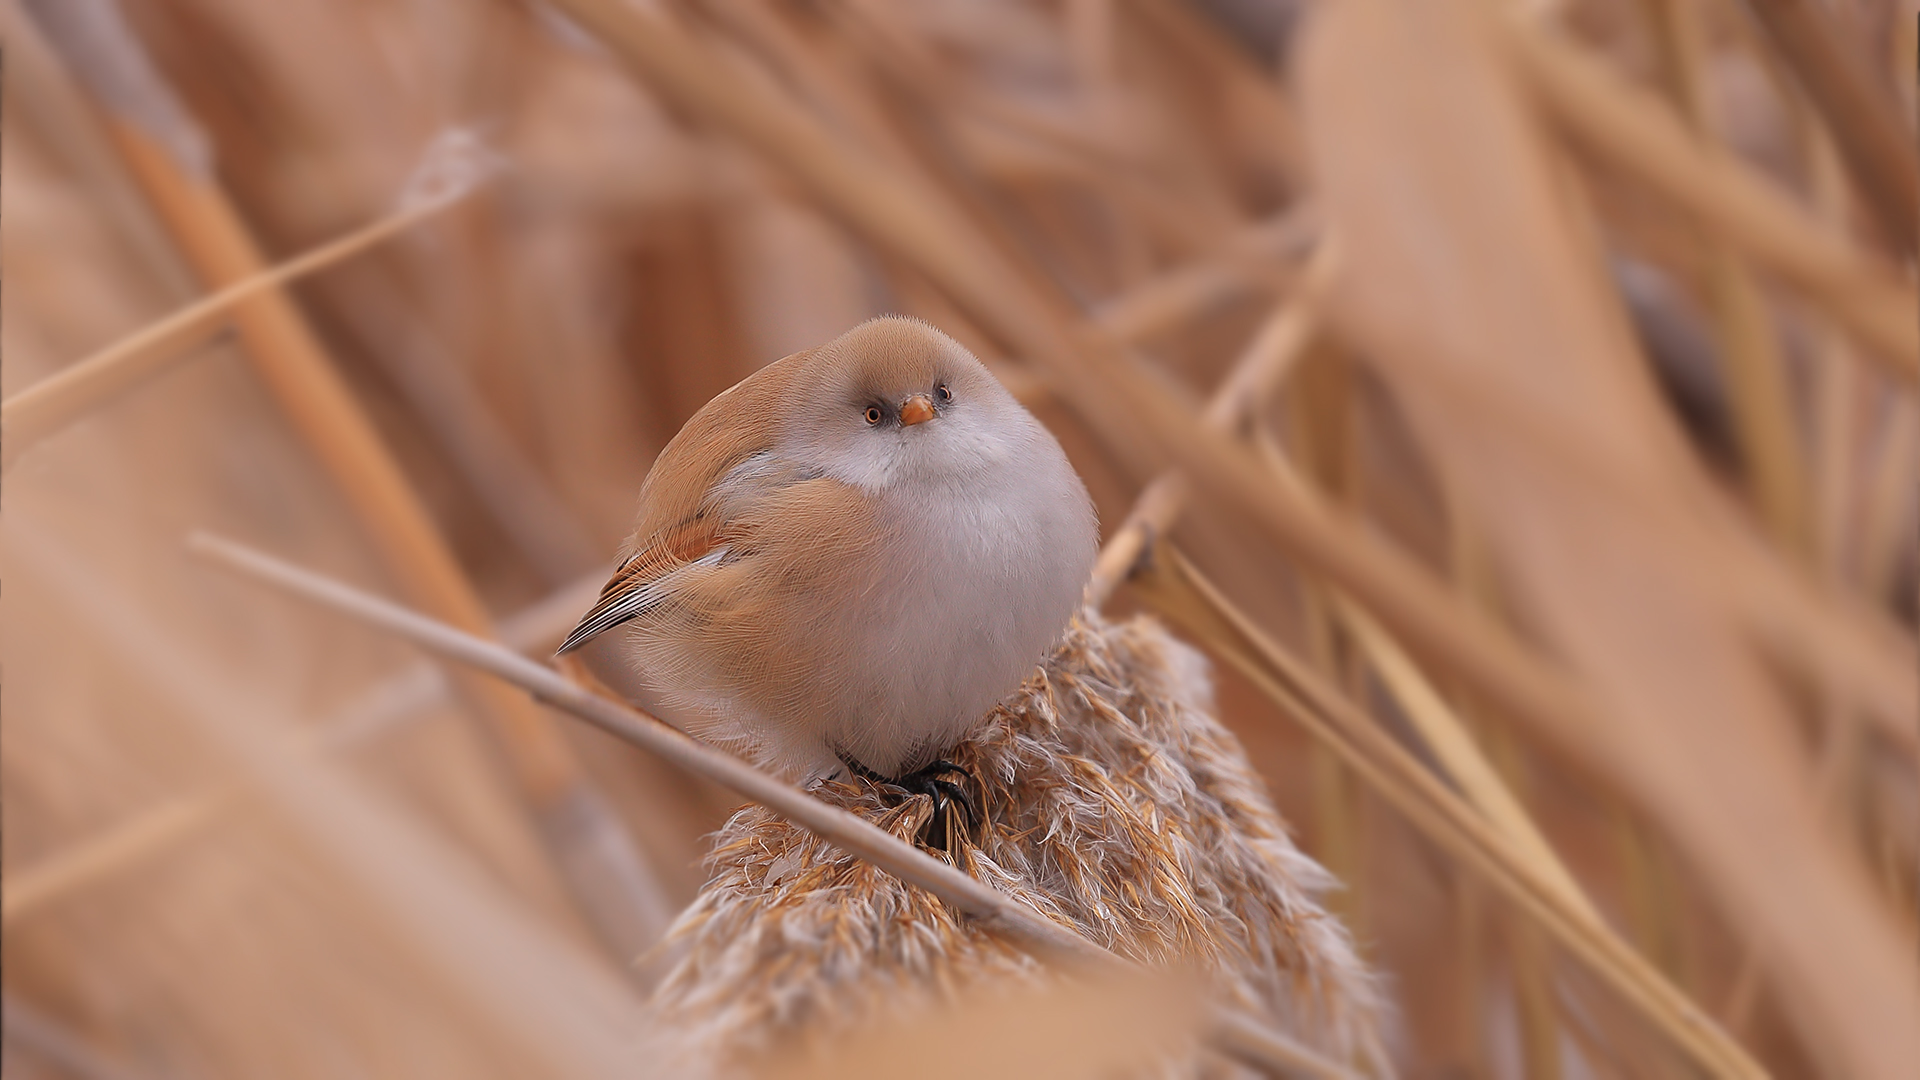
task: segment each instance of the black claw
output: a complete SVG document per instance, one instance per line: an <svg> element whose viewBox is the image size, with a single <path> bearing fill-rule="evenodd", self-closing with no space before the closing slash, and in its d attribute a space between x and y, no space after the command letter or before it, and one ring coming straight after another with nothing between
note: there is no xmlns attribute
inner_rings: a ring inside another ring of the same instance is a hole
<svg viewBox="0 0 1920 1080"><path fill-rule="evenodd" d="M956 774L971 782L974 778L969 769L942 758L899 778L886 777L851 760L843 758L852 772L872 783L896 787L911 794L929 796L933 805L933 812L918 835L921 842L950 852L954 851L951 807L957 804L964 818L966 835L971 836L979 829L982 819L977 803L964 785L944 778Z"/></svg>
<svg viewBox="0 0 1920 1080"><path fill-rule="evenodd" d="M936 801L936 812L944 811L944 802L950 802L958 804L964 813L970 832L978 828L979 820L978 812L971 795L962 787L946 780L933 780L929 783Z"/></svg>

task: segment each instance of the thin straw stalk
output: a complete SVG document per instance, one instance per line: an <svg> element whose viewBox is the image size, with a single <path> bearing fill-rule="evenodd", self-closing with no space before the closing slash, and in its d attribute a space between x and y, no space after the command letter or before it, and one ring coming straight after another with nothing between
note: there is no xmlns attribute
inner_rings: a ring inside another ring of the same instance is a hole
<svg viewBox="0 0 1920 1080"><path fill-rule="evenodd" d="M1602 922L1598 912L1529 815L1473 739L1463 721L1411 659L1365 611L1336 593L1333 607L1418 734L1462 793L1507 839L1561 896L1564 902L1596 923Z"/></svg>
<svg viewBox="0 0 1920 1080"><path fill-rule="evenodd" d="M1298 293L1275 308L1237 359L1207 405L1204 421L1212 429L1229 431L1244 423L1275 391L1292 365L1310 344L1319 327L1319 307L1337 269L1337 252L1331 239L1323 237L1305 272ZM1169 471L1153 479L1137 498L1122 524L1102 547L1086 591L1086 603L1099 608L1150 551L1153 542L1170 529L1187 499L1189 486L1177 471Z"/></svg>
<svg viewBox="0 0 1920 1080"><path fill-rule="evenodd" d="M173 798L156 809L142 811L132 820L20 869L8 868L0 911L0 920L11 932L18 920L109 879L201 833L210 824L222 818L231 805L236 790L226 787Z"/></svg>
<svg viewBox="0 0 1920 1080"><path fill-rule="evenodd" d="M1568 902L1550 876L1302 663L1298 664L1233 606L1171 546L1162 546L1155 562L1134 583L1151 605L1197 634L1372 785L1430 840L1481 874L1713 1076L1760 1078L1767 1074L1702 1011L1587 911Z"/></svg>

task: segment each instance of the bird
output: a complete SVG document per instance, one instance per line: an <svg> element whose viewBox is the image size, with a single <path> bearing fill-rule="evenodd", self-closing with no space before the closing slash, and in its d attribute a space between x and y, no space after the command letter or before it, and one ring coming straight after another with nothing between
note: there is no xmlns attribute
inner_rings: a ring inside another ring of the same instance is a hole
<svg viewBox="0 0 1920 1080"><path fill-rule="evenodd" d="M957 797L971 817L972 807L941 754L983 724L991 710L1037 668L1077 611L1097 552L1098 518L1087 490L1055 437L1007 391L969 349L927 322L887 315L863 322L825 344L778 359L718 395L696 412L658 455L641 487L637 522L625 557L559 651L564 654L610 632L669 722L805 787L851 775Z"/></svg>

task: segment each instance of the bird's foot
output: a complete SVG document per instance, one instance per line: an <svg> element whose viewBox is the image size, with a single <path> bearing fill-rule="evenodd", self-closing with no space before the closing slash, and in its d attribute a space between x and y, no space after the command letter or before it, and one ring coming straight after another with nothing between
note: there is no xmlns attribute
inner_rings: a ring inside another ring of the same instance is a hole
<svg viewBox="0 0 1920 1080"><path fill-rule="evenodd" d="M933 799L936 819L946 812L949 805L957 804L965 815L967 831L971 834L979 828L980 820L978 808L971 794L963 785L944 778L956 774L968 781L974 780L972 773L964 767L942 758L897 780L898 785L917 794L925 794Z"/></svg>
<svg viewBox="0 0 1920 1080"><path fill-rule="evenodd" d="M975 778L967 768L940 758L926 766L898 778L885 777L853 761L846 762L852 772L872 782L897 787L911 794L929 796L934 811L920 831L918 839L929 846L956 853L953 807L957 806L964 817L963 835L971 837L977 832L981 820L977 804L965 786L947 778L956 775L971 781Z"/></svg>

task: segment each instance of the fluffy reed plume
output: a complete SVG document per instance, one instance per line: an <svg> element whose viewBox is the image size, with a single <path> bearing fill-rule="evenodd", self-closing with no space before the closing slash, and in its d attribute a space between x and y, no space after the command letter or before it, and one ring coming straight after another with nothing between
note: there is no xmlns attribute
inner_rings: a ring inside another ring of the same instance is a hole
<svg viewBox="0 0 1920 1080"><path fill-rule="evenodd" d="M985 826L958 839L952 858L963 870L1124 957L1155 965L1188 964L1212 973L1229 1002L1277 1020L1283 1030L1341 1060L1376 1048L1380 1016L1376 991L1345 930L1319 903L1333 880L1293 844L1235 738L1216 722L1205 660L1145 617L1112 624L1089 610L1078 619L1045 666L949 757L969 773ZM1034 971L1032 960L962 922L936 899L857 859L762 807L738 811L717 834L709 863L715 875L662 944L680 957L654 997L665 1029L677 1033L688 1053L708 1057L762 1054L782 1042L830 1040L900 1003L942 999L981 980ZM820 795L904 839L918 835L935 811L931 798L859 780L823 786Z"/></svg>

